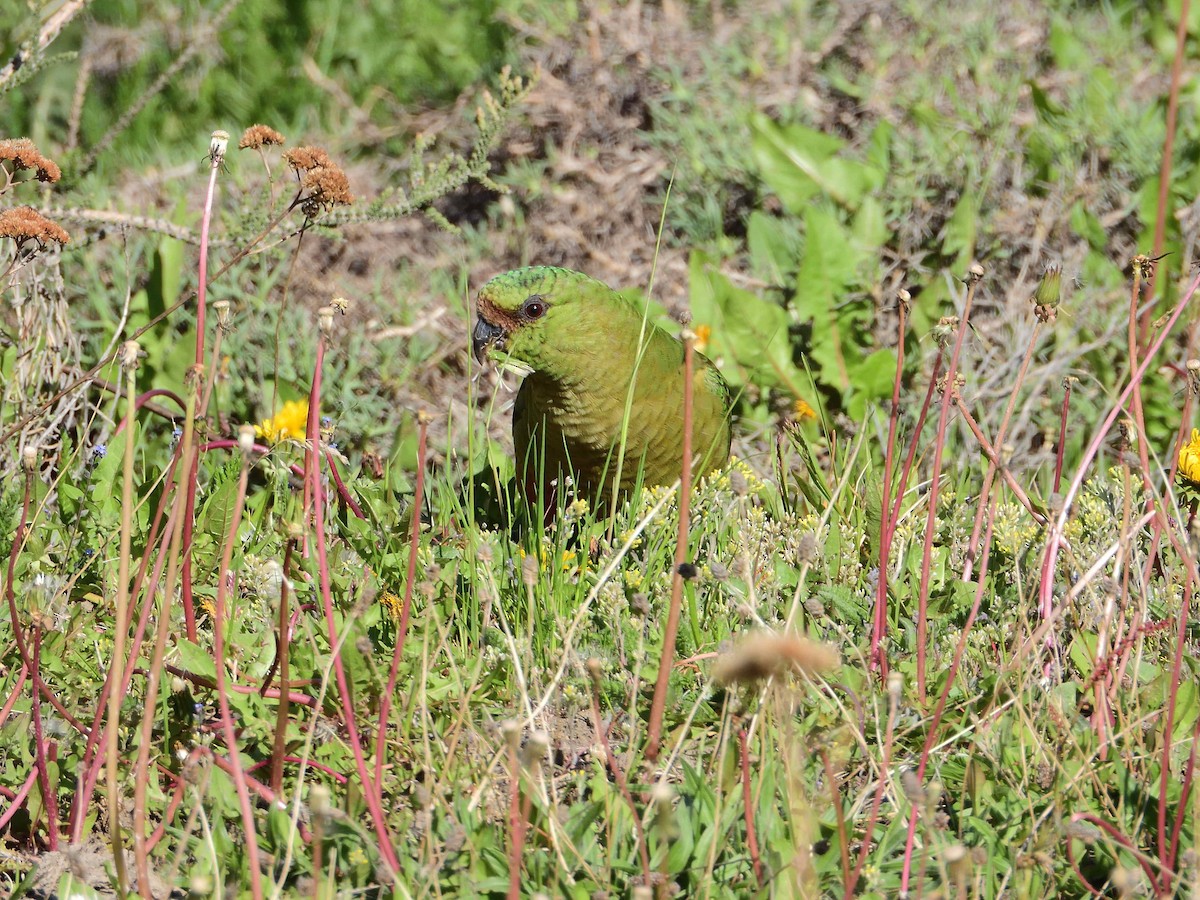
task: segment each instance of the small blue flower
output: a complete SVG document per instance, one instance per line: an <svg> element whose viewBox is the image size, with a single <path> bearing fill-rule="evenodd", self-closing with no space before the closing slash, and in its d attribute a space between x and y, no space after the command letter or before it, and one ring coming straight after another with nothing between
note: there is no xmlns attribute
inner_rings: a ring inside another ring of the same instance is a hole
<svg viewBox="0 0 1200 900"><path fill-rule="evenodd" d="M103 443L98 443L93 447L92 452L93 461L97 461L104 458L107 453L107 446Z"/></svg>

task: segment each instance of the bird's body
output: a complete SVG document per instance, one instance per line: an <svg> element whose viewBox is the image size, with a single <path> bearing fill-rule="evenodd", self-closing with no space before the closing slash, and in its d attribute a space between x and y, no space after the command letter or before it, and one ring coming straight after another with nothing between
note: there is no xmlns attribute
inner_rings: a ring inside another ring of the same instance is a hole
<svg viewBox="0 0 1200 900"><path fill-rule="evenodd" d="M684 344L648 320L643 310L605 285L579 273L559 268L535 267L508 272L489 281L480 291L474 341L476 355L482 358L489 347L502 343L510 361L529 371L518 393L513 415L513 435L520 483L528 499L538 498L548 506L553 502L553 486L564 474L573 476L576 494L606 507L613 494L626 495L640 479L646 485L673 483L681 472L683 440ZM729 392L717 368L703 356L694 354L692 447L694 472L721 466L729 459ZM624 457L618 462L622 433L625 437Z"/></svg>

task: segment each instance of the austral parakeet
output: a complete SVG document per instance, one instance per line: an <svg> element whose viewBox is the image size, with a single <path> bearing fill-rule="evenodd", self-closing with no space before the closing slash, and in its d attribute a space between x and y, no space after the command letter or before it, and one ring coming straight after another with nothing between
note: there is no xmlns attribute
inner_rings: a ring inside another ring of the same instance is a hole
<svg viewBox="0 0 1200 900"><path fill-rule="evenodd" d="M625 452L616 489L624 497L640 479L644 485L672 484L681 475L685 365L683 343L648 319L641 307L598 281L572 270L532 266L493 277L479 292L473 342L474 355L482 363L491 348L504 351L503 360L526 375L515 401L512 424L519 483L528 502L538 498L547 513L554 507L555 487L566 474L572 476L576 496L608 508L618 470L618 451L628 406ZM730 393L714 364L698 353L693 356L693 474L702 474L727 463L730 447Z"/></svg>

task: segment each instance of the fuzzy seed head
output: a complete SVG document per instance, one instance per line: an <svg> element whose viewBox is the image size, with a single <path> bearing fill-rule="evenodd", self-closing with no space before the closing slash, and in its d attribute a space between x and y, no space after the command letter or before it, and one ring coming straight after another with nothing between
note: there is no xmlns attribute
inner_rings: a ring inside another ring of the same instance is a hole
<svg viewBox="0 0 1200 900"><path fill-rule="evenodd" d="M522 581L525 586L531 588L537 585L539 570L539 562L535 555L527 555L522 560Z"/></svg>
<svg viewBox="0 0 1200 900"><path fill-rule="evenodd" d="M331 796L329 790L322 785L314 783L309 787L309 808L314 817L323 817L329 814L331 807Z"/></svg>
<svg viewBox="0 0 1200 900"><path fill-rule="evenodd" d="M714 678L720 683L753 683L765 678L793 672L815 674L835 668L839 663L838 653L831 646L792 634L777 634L763 631L753 633L740 641L733 649L720 655L714 668Z"/></svg>
<svg viewBox="0 0 1200 900"><path fill-rule="evenodd" d="M318 309L317 314L319 331L322 336L327 338L331 335L333 327L333 308L326 306Z"/></svg>
<svg viewBox="0 0 1200 900"><path fill-rule="evenodd" d="M141 352L140 343L135 340L129 340L122 344L119 356L120 360L120 365L128 371L138 369Z"/></svg>
<svg viewBox="0 0 1200 900"><path fill-rule="evenodd" d="M217 323L217 327L227 334L230 329L231 315L231 304L229 300L225 299L216 300L212 305L216 316Z"/></svg>
<svg viewBox="0 0 1200 900"><path fill-rule="evenodd" d="M509 748L513 750L517 749L520 743L522 728L519 721L512 719L508 719L500 724L500 730L501 734Z"/></svg>
<svg viewBox="0 0 1200 900"><path fill-rule="evenodd" d="M228 132L221 130L217 130L212 133L210 141L210 157L214 167L219 166L224 159L228 148L229 136Z"/></svg>
<svg viewBox="0 0 1200 900"><path fill-rule="evenodd" d="M238 434L238 443L239 449L244 455L248 456L253 453L256 434L256 428L252 425L244 424L239 427Z"/></svg>

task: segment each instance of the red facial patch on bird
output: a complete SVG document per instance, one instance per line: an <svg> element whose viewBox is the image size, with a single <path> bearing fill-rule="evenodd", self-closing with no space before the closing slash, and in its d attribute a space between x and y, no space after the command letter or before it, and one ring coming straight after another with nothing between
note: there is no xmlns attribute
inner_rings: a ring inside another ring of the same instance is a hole
<svg viewBox="0 0 1200 900"><path fill-rule="evenodd" d="M518 311L500 309L488 298L481 294L477 302L477 315L491 324L502 328L507 334L518 328L522 321Z"/></svg>

